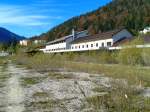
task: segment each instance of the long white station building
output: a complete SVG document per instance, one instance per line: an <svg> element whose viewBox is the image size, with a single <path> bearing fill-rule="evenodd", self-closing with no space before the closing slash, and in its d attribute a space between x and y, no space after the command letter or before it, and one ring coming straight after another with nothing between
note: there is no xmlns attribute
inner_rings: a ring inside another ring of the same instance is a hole
<svg viewBox="0 0 150 112"><path fill-rule="evenodd" d="M117 29L115 30L114 30L97 34L95 35L88 35L88 31L75 32L74 30L73 30L71 35L66 36L47 43L45 49L42 49L44 53L51 53L64 52L79 51L96 50L104 48L108 48L112 47L117 43L123 40L130 39L134 36L126 29Z"/></svg>

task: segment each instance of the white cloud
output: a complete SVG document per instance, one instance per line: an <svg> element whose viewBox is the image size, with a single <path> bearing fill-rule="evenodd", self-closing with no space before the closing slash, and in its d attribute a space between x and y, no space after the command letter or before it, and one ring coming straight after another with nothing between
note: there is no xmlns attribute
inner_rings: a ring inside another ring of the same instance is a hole
<svg viewBox="0 0 150 112"><path fill-rule="evenodd" d="M66 1L52 0L35 0L37 1L32 4L32 5L36 7L41 7L54 8L58 8L53 10L57 11L61 11L60 10L59 8L63 8L62 7L64 8L65 7L70 7L76 3L72 4L72 2L68 2L67 0Z"/></svg>
<svg viewBox="0 0 150 112"><path fill-rule="evenodd" d="M50 20L51 21L54 19L61 19L61 16L51 16L43 14L38 13L38 10L40 10L40 7L37 8L37 9L34 7L30 7L18 5L12 5L0 4L0 24L18 25L21 26L37 26L46 25L50 24Z"/></svg>

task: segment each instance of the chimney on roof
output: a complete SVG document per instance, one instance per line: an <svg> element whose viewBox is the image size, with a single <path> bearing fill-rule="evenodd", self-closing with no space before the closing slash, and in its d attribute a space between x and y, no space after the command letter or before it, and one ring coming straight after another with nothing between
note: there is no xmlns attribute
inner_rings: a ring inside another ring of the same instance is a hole
<svg viewBox="0 0 150 112"><path fill-rule="evenodd" d="M73 41L75 38L75 30L73 28L72 31Z"/></svg>

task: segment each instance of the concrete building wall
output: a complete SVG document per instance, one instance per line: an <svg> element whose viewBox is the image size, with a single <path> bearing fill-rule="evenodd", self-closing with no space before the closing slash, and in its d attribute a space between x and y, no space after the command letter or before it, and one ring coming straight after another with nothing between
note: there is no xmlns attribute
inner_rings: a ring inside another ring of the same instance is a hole
<svg viewBox="0 0 150 112"><path fill-rule="evenodd" d="M27 46L29 42L28 40L22 40L18 43L22 46Z"/></svg>
<svg viewBox="0 0 150 112"><path fill-rule="evenodd" d="M70 44L74 39L74 37L72 35L71 37L66 39L66 49L70 49L71 48L71 44Z"/></svg>
<svg viewBox="0 0 150 112"><path fill-rule="evenodd" d="M66 39L66 49L71 49L71 42L79 38L83 38L88 35L88 31L86 31L76 34L72 33L72 36L71 37Z"/></svg>
<svg viewBox="0 0 150 112"><path fill-rule="evenodd" d="M66 42L61 42L63 43L59 43L50 45L46 45L46 47L45 51L49 52L52 51L58 50L62 50L66 49Z"/></svg>
<svg viewBox="0 0 150 112"><path fill-rule="evenodd" d="M111 39L105 39L107 40L102 40L94 41L86 42L74 44L71 45L71 49L74 50L78 50L76 51L81 50L94 50L106 47L109 47L113 45L113 40Z"/></svg>

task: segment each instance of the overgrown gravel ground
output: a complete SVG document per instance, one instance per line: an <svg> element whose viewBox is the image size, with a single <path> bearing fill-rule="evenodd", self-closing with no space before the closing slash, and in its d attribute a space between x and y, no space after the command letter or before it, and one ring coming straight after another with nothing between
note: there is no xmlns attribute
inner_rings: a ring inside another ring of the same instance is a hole
<svg viewBox="0 0 150 112"><path fill-rule="evenodd" d="M143 91L143 87L134 87L128 88L128 84L124 79L116 80L106 77L102 74L95 74L68 72L62 71L42 73L37 72L33 70L28 70L25 68L11 64L9 64L3 68L3 71L1 67L0 82L0 99L4 98L0 102L0 112L6 111L7 112L12 112L7 108L11 108L18 112L105 112L109 112L109 109L116 109L118 105L122 106L122 102L128 107L127 103L131 103L131 101L127 99L134 96L132 95L135 94L140 97L136 102L141 101L141 97L143 102L146 99L141 95L144 94L147 99L150 93L149 94L149 89ZM149 100L146 100L149 103L140 103L141 107L138 104L134 107L138 106L141 108L147 110L144 112L149 112L149 108L148 104L150 104ZM114 104L113 100L118 94L118 98L115 99L114 99L116 103L120 102L120 104ZM13 82L16 87L9 85L9 82ZM14 87L14 89L7 90L11 87ZM14 95L18 95L17 99ZM122 98L121 101L119 98ZM10 103L11 97L12 99ZM119 109L115 111L119 111Z"/></svg>

